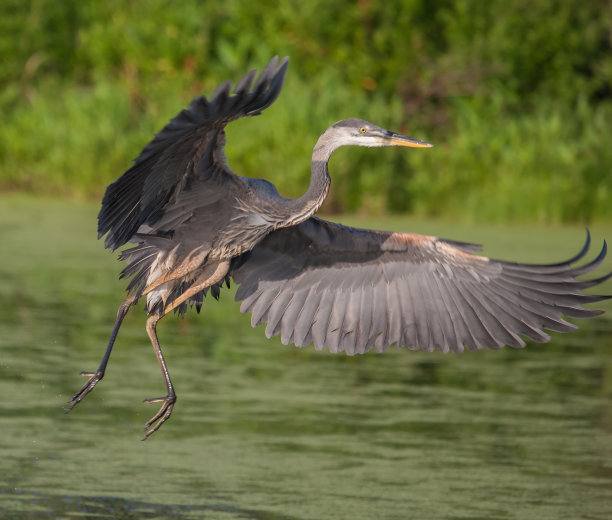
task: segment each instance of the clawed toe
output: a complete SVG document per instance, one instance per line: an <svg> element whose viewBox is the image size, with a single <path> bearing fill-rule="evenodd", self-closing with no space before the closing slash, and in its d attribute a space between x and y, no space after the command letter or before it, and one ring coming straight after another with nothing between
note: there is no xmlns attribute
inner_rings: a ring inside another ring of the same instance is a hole
<svg viewBox="0 0 612 520"><path fill-rule="evenodd" d="M89 377L89 379L78 392L74 394L70 401L65 409L66 413L70 412L74 408L95 386L104 376L104 371L100 371L94 372L81 372L81 376Z"/></svg>
<svg viewBox="0 0 612 520"><path fill-rule="evenodd" d="M149 403L162 402L162 405L159 410L145 425L146 432L142 440L146 439L159 429L162 425L170 416L173 410L174 405L176 401L176 395L173 393L164 397L146 399L142 402Z"/></svg>

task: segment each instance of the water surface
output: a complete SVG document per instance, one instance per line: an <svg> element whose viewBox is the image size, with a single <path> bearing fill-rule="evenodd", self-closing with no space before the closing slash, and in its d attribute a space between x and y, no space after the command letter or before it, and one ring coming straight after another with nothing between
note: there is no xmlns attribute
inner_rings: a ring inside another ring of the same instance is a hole
<svg viewBox="0 0 612 520"><path fill-rule="evenodd" d="M601 305L609 314L581 323L579 332L555 335L550 344L458 355L429 354L404 350L353 357L282 346L278 339L266 340L262 328L253 330L228 291L219 302L207 301L201 315L191 313L186 320L164 319L158 329L179 398L173 417L150 440L140 442L143 424L157 409L141 400L163 394L163 381L144 330L145 314L134 308L124 323L104 381L67 416L63 406L84 381L78 372L98 367L125 285L116 279L121 265L95 239L95 204L61 202L4 195L0 199L0 406L0 518L235 519L527 519L612 518L612 406L612 305ZM398 218L360 224L429 233L488 244L487 254L521 260L555 261L573 255L584 239L584 229L471 226ZM594 244L612 238L612 229L593 228ZM602 289L612 294L612 283Z"/></svg>

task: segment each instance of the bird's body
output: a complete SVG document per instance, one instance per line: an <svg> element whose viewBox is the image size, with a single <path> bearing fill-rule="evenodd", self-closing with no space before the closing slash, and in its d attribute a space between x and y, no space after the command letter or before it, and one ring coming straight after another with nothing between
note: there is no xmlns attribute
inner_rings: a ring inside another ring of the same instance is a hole
<svg viewBox="0 0 612 520"><path fill-rule="evenodd" d="M579 255L563 263L547 265L515 264L475 255L476 246L417 234L380 232L346 227L312 217L328 195L330 180L327 165L333 150L345 145L430 147L428 143L390 132L363 120L351 119L335 123L322 134L313 149L310 186L303 196L292 200L280 196L273 185L266 180L240 177L229 169L224 154L225 126L234 119L256 115L275 101L281 90L288 62L272 60L254 84L255 70L245 76L230 95L230 82L223 83L209 100L201 96L169 122L142 151L133 166L107 188L98 220L99 237L106 235L105 246L114 250L129 242L136 244L120 254L126 265L121 277L131 277L128 298L121 304L107 350L97 373L83 373L91 378L73 398L68 410L78 404L103 376L119 328L127 310L141 298L146 297L147 331L161 366L168 393L165 397L146 401L163 403L158 413L146 424L148 437L170 416L176 397L156 334L156 322L171 311L185 312L191 303L199 310L207 291L218 297L221 286L232 278L240 285L235 298L244 301L240 310L252 312L252 326L266 322L266 336L281 334L282 342L355 354L372 349L383 351L392 345L414 349L450 351L525 345L521 335L542 342L550 338L542 329L566 332L577 328L561 317L592 317L600 312L581 306L606 297L582 294L582 289L592 286L611 276L581 282L575 278L596 268L605 256L605 245L597 259L578 268L571 265L588 251L589 240Z"/></svg>

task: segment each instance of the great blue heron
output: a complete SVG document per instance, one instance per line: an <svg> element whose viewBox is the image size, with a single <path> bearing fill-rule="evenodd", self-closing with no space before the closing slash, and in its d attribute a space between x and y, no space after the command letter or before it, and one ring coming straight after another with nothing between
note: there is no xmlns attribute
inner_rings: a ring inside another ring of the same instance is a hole
<svg viewBox="0 0 612 520"><path fill-rule="evenodd" d="M374 349L380 353L393 344L414 349L462 352L467 349L524 347L520 334L540 343L551 339L542 329L567 332L577 327L561 317L584 318L601 313L581 306L607 297L583 294L581 290L600 283L612 275L581 282L575 278L595 269L605 258L606 244L594 261L578 267L570 265L584 256L589 248L589 236L583 250L572 259L557 264L535 265L499 261L476 255L476 245L409 233L393 233L352 228L313 217L329 191L328 159L337 147L351 145L374 147L387 146L431 147L428 143L382 129L364 120L350 119L335 123L320 136L313 150L310 186L304 195L296 199L283 198L267 180L241 177L229 170L224 154L225 138L224 127L233 120L258 114L273 103L281 91L289 60L273 58L253 85L257 72L249 71L230 94L231 82L221 83L209 101L201 95L169 122L140 153L133 166L107 188L98 218L98 236L106 235L105 247L114 250L130 241L136 244L119 255L127 264L120 276L132 278L128 286L128 298L121 303L106 351L97 372L82 372L90 380L72 397L67 412L83 399L104 375L116 336L127 311L142 297L146 297L146 330L160 364L168 394L144 402L162 402L160 409L145 425L146 439L171 416L176 397L156 333L157 322L172 310L184 313L190 303L199 311L207 291L217 298L224 281L229 288L229 277L239 284L235 299L242 300L241 312L251 312L253 327L267 321L266 336L281 334L281 342L356 355Z"/></svg>

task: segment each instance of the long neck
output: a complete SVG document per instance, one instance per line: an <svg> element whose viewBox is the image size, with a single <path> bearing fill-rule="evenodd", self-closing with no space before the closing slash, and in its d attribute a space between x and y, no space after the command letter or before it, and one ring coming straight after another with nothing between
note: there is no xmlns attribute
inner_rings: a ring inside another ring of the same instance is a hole
<svg viewBox="0 0 612 520"><path fill-rule="evenodd" d="M334 144L334 140L332 134L332 128L329 128L321 135L313 149L311 167L311 175L309 187L304 195L296 199L289 200L287 204L287 218L282 226L288 226L295 225L308 219L320 208L328 193L331 180L328 171L328 162L331 155L338 146Z"/></svg>

